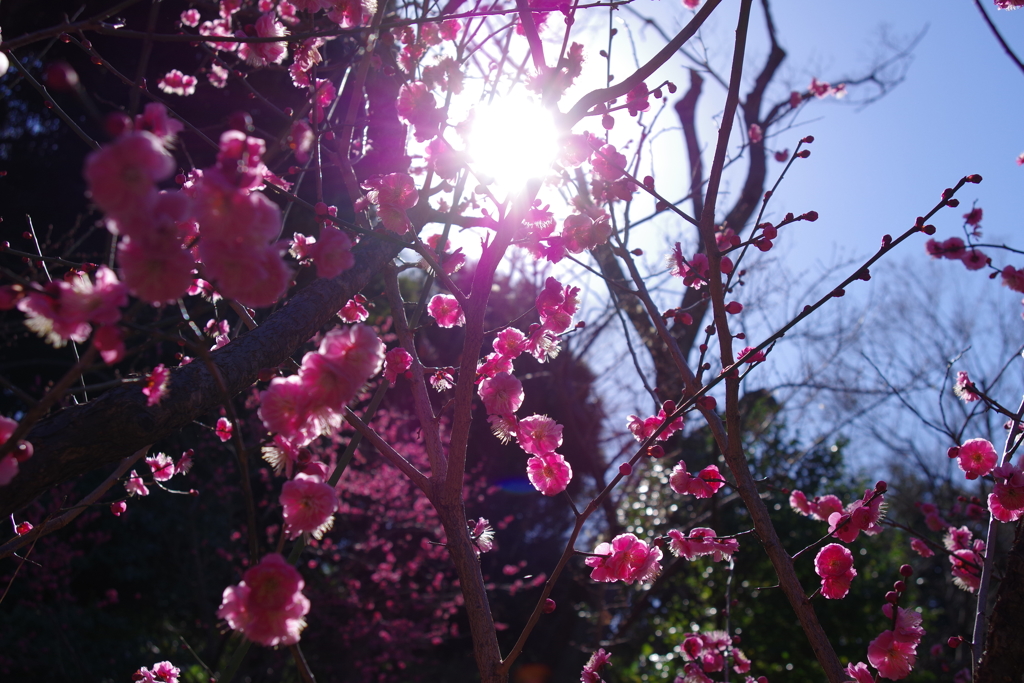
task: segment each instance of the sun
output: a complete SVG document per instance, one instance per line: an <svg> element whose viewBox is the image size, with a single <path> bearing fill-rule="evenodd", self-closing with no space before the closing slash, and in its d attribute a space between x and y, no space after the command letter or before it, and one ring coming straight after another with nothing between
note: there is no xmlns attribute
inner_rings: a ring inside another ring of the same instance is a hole
<svg viewBox="0 0 1024 683"><path fill-rule="evenodd" d="M558 151L558 132L553 116L537 102L519 94L496 98L489 104L477 106L470 131L466 141L474 172L483 179L491 179L507 193L516 193L530 180L542 177L549 171Z"/></svg>

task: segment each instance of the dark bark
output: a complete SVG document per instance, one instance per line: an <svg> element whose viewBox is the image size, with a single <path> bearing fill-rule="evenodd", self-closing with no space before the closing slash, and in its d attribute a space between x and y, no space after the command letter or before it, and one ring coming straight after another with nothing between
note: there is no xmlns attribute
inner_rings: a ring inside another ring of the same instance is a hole
<svg viewBox="0 0 1024 683"><path fill-rule="evenodd" d="M1024 678L1024 622L1024 555L1024 519L1017 522L1014 542L1006 558L1006 569L998 590L985 642L986 646L977 675L977 683L1020 683Z"/></svg>
<svg viewBox="0 0 1024 683"><path fill-rule="evenodd" d="M172 371L168 394L158 406L149 407L138 383L109 391L89 403L67 407L40 421L27 436L34 448L34 456L22 464L20 472L0 496L0 517L6 518L50 488L96 468L119 461L143 447L168 436L216 409L222 403L222 393L206 364L198 361ZM261 369L278 366L322 328L352 296L368 283L401 248L396 243L366 238L355 250L355 266L332 280L319 279L298 293L259 327L239 337L210 355L232 397L254 384Z"/></svg>

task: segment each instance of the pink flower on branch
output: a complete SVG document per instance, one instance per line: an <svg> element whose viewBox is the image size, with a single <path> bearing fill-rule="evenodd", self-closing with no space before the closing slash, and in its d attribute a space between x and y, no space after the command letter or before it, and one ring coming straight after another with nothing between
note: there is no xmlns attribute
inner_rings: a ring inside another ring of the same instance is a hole
<svg viewBox="0 0 1024 683"><path fill-rule="evenodd" d="M924 558L928 558L934 556L934 551L930 548L926 542L918 538L913 538L911 541L911 548L919 555Z"/></svg>
<svg viewBox="0 0 1024 683"><path fill-rule="evenodd" d="M218 617L226 619L231 628L244 634L249 640L267 646L296 644L305 625L305 617L310 607L310 601L301 593L304 583L300 573L279 554L273 553L264 557L259 564L246 571L240 584L225 589L221 606L217 612Z"/></svg>
<svg viewBox="0 0 1024 683"><path fill-rule="evenodd" d="M458 301L454 296L442 294L436 294L429 302L427 308L428 312L435 320L440 327L445 328L449 328L465 325L466 319L463 311Z"/></svg>
<svg viewBox="0 0 1024 683"><path fill-rule="evenodd" d="M413 179L409 175L402 173L393 173L382 177L378 175L363 182L362 187L367 190L366 201L375 206L378 216L385 228L400 234L407 232L413 226L407 215L406 210L415 206L419 198Z"/></svg>
<svg viewBox="0 0 1024 683"><path fill-rule="evenodd" d="M563 437L563 427L548 416L533 415L522 419L518 423L516 437L521 448L529 454L540 456L553 452L562 445Z"/></svg>
<svg viewBox="0 0 1024 683"><path fill-rule="evenodd" d="M147 496L149 491L141 477L137 474L135 470L132 471L125 483L125 487L128 493L134 496Z"/></svg>
<svg viewBox="0 0 1024 683"><path fill-rule="evenodd" d="M300 473L292 480L284 483L279 500L283 508L285 528L289 538L293 539L304 533L311 533L318 539L330 528L334 512L338 510L339 502L334 490L330 485L324 482L320 475Z"/></svg>
<svg viewBox="0 0 1024 683"><path fill-rule="evenodd" d="M174 666L168 661L163 661L154 665L152 671L145 667L140 668L133 676L133 680L143 683L179 683L180 668Z"/></svg>
<svg viewBox="0 0 1024 683"><path fill-rule="evenodd" d="M691 561L702 556L711 556L714 561L719 562L731 557L738 549L739 544L737 539L718 539L715 530L708 528L698 527L691 530L688 536L681 531L673 529L668 532L670 540L670 549L678 556Z"/></svg>
<svg viewBox="0 0 1024 683"><path fill-rule="evenodd" d="M227 442L232 438L233 430L233 424L225 417L220 417L216 424L215 433L221 442Z"/></svg>
<svg viewBox="0 0 1024 683"><path fill-rule="evenodd" d="M662 551L657 547L652 547L631 533L616 536L611 543L602 543L597 546L593 556L587 558L585 564L593 568L591 578L596 581L604 582L623 581L627 583L642 582L653 579L661 570Z"/></svg>
<svg viewBox="0 0 1024 683"><path fill-rule="evenodd" d="M868 649L868 660L878 671L880 677L892 680L899 680L908 676L916 661L916 643L898 641L893 631L887 629L870 643Z"/></svg>
<svg viewBox="0 0 1024 683"><path fill-rule="evenodd" d="M191 75L187 75L176 69L170 71L158 81L158 86L160 90L166 93L182 96L188 96L194 94L197 83L197 78Z"/></svg>
<svg viewBox="0 0 1024 683"><path fill-rule="evenodd" d="M399 375L403 374L411 368L413 362L413 358L411 354L403 348L397 347L388 351L385 356L384 365L384 376L392 385L396 382Z"/></svg>
<svg viewBox="0 0 1024 683"><path fill-rule="evenodd" d="M513 375L506 373L499 373L495 377L483 380L478 387L478 392L489 415L512 415L519 409L524 399L524 392L520 380Z"/></svg>
<svg viewBox="0 0 1024 683"><path fill-rule="evenodd" d="M853 554L842 545L833 543L822 548L815 557L815 571L821 578L821 592L824 597L830 599L842 599L847 595L852 581L858 574L853 566Z"/></svg>
<svg viewBox="0 0 1024 683"><path fill-rule="evenodd" d="M955 395L966 403L978 401L981 397L974 391L975 387L967 372L963 371L958 371L956 381L953 387L953 391Z"/></svg>
<svg viewBox="0 0 1024 683"><path fill-rule="evenodd" d="M564 491L572 478L572 468L562 455L552 452L541 455L536 455L530 458L527 463L527 475L532 485L544 495L551 496Z"/></svg>
<svg viewBox="0 0 1024 683"><path fill-rule="evenodd" d="M153 472L153 479L156 481L167 481L175 474L176 470L175 465L171 457L163 453L159 453L154 456L148 457L145 460Z"/></svg>
<svg viewBox="0 0 1024 683"><path fill-rule="evenodd" d="M159 404L162 399L167 393L169 388L170 372L163 364L158 364L146 379L141 392L147 397L147 406L151 407Z"/></svg>
<svg viewBox="0 0 1024 683"><path fill-rule="evenodd" d="M83 173L93 200L106 214L121 215L145 209L155 194L155 184L171 176L174 171L174 160L157 137L150 132L132 132L123 135L113 142L88 155Z"/></svg>
<svg viewBox="0 0 1024 683"><path fill-rule="evenodd" d="M246 60L251 66L259 67L282 63L287 55L287 42L281 41L279 42L266 42L240 43L238 49L239 58ZM262 15L256 22L254 26L255 33L259 38L284 37L288 35L287 29L278 21L274 13L269 12ZM244 32L237 32L236 37L245 37Z"/></svg>
<svg viewBox="0 0 1024 683"><path fill-rule="evenodd" d="M987 474L995 467L998 457L993 446L988 440L981 438L967 440L959 448L957 456L959 468L966 474L967 479L972 480Z"/></svg>
<svg viewBox="0 0 1024 683"><path fill-rule="evenodd" d="M696 476L688 474L685 461L679 461L670 475L670 485L674 491L682 495L693 495L699 499L710 498L726 483L716 465L708 465Z"/></svg>

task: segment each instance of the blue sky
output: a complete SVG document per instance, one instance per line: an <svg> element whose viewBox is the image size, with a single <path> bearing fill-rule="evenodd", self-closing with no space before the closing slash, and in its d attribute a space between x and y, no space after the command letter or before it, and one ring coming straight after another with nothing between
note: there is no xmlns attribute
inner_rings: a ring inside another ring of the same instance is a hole
<svg viewBox="0 0 1024 683"><path fill-rule="evenodd" d="M864 74L883 52L883 40L905 45L924 30L902 84L871 106L860 107L831 99L808 104L798 119L799 127L781 133L772 146L792 149L803 135L815 135L811 158L795 165L769 209L769 221L787 212L819 211L819 221L786 228L770 256L794 279L807 283L823 278L813 299L828 291L851 270L836 264L870 256L885 233L899 234L938 201L941 190L971 172L983 175L984 182L960 191L961 209L946 209L934 219L940 238L960 234L961 217L975 200L985 210L984 240L1024 245L1024 168L1016 166L1016 156L1024 151L1024 131L1017 123L1024 106L1024 73L1006 57L971 0L867 0L855 3L826 0L790 0L772 3L777 32L788 57L779 75L775 99L784 98L791 88L805 90L812 76L832 82ZM854 320L861 308L904 286L898 276L901 268L921 268L923 290L944 290L936 305L950 315L984 300L987 314L1001 316L1019 331L1020 297L953 262L931 263L924 251L925 236L917 235L893 254L871 283L863 285L835 307ZM669 108L659 121L665 129L650 150L660 190L675 199L685 187L686 161L674 113ZM665 44L653 30L626 24L630 17L622 11L611 71L621 78ZM701 33L712 63L727 73L738 2L727 0ZM666 244L687 237L687 227L666 214L635 235L636 244L646 249L649 269L658 270ZM629 398L620 391L633 367L627 356L618 355L596 370L611 389L612 412L645 407L642 390ZM642 0L632 6L643 15L655 17L666 33L673 34L690 17L677 0ZM722 103L721 91L707 85L698 117L708 165ZM1006 39L1024 55L1024 11L1000 12L984 2ZM755 387L772 385L803 352L788 339L774 356L776 367L750 379ZM598 54L604 39L586 42L589 55L579 89L598 88L605 68ZM758 68L766 51L759 9L753 17L747 74ZM791 293L776 293L775 302L784 306L767 316L749 315L751 327L773 328L796 303ZM611 140L622 147L637 131L621 113ZM688 82L683 58L674 58L665 70L684 92ZM992 252L995 263L1024 267L1024 258ZM600 31L608 19L593 16L591 27ZM783 165L769 161L770 181ZM720 206L729 207L728 182ZM564 110L574 99L571 92L561 104ZM639 199L633 217L644 216ZM665 303L678 296L663 291ZM595 120L585 126L598 133ZM913 343L911 334L900 343Z"/></svg>

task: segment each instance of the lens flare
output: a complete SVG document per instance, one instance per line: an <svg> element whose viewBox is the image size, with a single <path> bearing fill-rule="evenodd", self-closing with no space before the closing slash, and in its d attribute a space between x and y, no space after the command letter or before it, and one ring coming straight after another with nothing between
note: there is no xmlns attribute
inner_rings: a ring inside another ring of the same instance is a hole
<svg viewBox="0 0 1024 683"><path fill-rule="evenodd" d="M521 97L508 96L476 109L467 144L474 171L482 177L491 178L507 192L515 192L522 188L528 180L544 176L550 168L558 150L558 135L552 114L533 101Z"/></svg>

